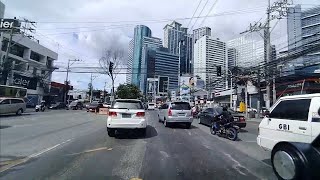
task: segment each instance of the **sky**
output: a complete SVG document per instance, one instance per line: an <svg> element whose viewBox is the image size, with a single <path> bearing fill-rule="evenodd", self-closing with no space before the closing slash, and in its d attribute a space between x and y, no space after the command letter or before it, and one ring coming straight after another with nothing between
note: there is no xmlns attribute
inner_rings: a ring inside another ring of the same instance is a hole
<svg viewBox="0 0 320 180"><path fill-rule="evenodd" d="M163 39L163 27L175 19L184 26L190 29L194 29L205 26L211 27L213 36L223 41L227 41L240 36L240 33L248 29L250 23L257 21L265 22L268 0L173 0L80 0L56 0L52 1L36 0L0 0L6 5L5 14L5 18L10 18L17 17L19 20L25 18L36 23L36 30L32 35L39 40L41 44L58 53L58 58L54 63L61 71L65 70L69 59L77 59L82 60L72 64L71 68L80 67L99 67L99 60L103 55L104 50L115 44L120 45L127 52L129 42L133 37L133 30L136 25L141 24L148 26L152 31L152 36ZM279 46L285 46L287 41L286 32L286 19L281 20L275 20L271 22L271 27L275 26L271 35L272 44ZM79 89L87 89L90 78L90 74L78 74L70 73L69 79L74 88ZM103 89L106 82L106 89L110 91L111 85L111 80L107 75L99 74L94 74L93 88L98 89ZM293 4L302 4L303 9L311 8L320 4L320 0L293 0ZM63 83L66 77L66 72L53 72L52 80ZM120 83L125 83L125 74L120 74L117 78L116 86ZM204 18L183 19L192 17L198 5L199 5L194 17L207 15L210 17ZM122 61L126 63L126 58ZM277 0L271 0L272 3Z"/></svg>

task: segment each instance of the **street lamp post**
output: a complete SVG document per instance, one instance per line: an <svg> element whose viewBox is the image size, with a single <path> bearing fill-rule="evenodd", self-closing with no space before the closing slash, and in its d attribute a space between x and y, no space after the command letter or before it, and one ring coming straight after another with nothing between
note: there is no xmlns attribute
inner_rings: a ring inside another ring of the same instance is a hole
<svg viewBox="0 0 320 180"><path fill-rule="evenodd" d="M237 105L233 105L233 100L233 96L232 98L233 94L233 78L232 77L233 75L230 69L228 69L228 71L230 74L230 84L231 82L230 88L231 92L230 97L230 108L232 108L232 105L233 107L234 111L235 110L235 106Z"/></svg>

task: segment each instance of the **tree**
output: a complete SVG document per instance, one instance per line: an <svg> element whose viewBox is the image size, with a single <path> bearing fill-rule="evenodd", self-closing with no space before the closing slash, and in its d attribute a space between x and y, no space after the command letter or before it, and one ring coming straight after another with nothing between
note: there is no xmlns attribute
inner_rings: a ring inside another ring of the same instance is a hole
<svg viewBox="0 0 320 180"><path fill-rule="evenodd" d="M123 65L125 55L125 51L123 47L124 46L121 46L119 42L114 38L111 42L111 46L105 49L103 57L100 58L99 61L100 66L107 75L111 78L112 84L112 90L111 94L114 95L114 83L117 76L121 70L121 66Z"/></svg>
<svg viewBox="0 0 320 180"><path fill-rule="evenodd" d="M119 97L117 98L124 99L137 99L142 97L142 94L138 87L132 84L122 84L118 86L116 94Z"/></svg>

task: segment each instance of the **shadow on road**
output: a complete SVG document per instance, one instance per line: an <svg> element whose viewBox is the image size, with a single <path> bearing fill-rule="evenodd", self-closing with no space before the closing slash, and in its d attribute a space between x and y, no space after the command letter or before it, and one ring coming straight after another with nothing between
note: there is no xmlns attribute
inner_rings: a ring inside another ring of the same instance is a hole
<svg viewBox="0 0 320 180"><path fill-rule="evenodd" d="M15 117L26 116L33 115L33 113L23 113L23 114L19 116L20 115L12 114L8 114L0 115L0 118L9 117Z"/></svg>
<svg viewBox="0 0 320 180"><path fill-rule="evenodd" d="M168 127L172 128L183 129L187 129L186 125L181 123L176 123L174 124L170 124L170 126ZM199 128L193 125L190 125L192 126L188 129L196 129Z"/></svg>
<svg viewBox="0 0 320 180"><path fill-rule="evenodd" d="M239 132L242 133L247 133L248 131L244 129L240 129Z"/></svg>
<svg viewBox="0 0 320 180"><path fill-rule="evenodd" d="M158 135L157 131L153 126L147 125L146 132L146 136L144 136L138 131L132 131L126 130L118 131L115 137L119 139L145 139L154 137Z"/></svg>

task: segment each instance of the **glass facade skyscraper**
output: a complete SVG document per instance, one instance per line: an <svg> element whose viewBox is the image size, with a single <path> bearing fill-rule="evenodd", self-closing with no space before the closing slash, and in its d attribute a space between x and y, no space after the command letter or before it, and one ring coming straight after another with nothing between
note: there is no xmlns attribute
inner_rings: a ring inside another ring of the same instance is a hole
<svg viewBox="0 0 320 180"><path fill-rule="evenodd" d="M143 25L139 25L134 28L134 45L133 52L132 71L132 84L136 85L136 86L140 87L141 75L141 67L142 53L143 41L144 37L151 37L151 31L149 27Z"/></svg>
<svg viewBox="0 0 320 180"><path fill-rule="evenodd" d="M304 10L301 7L301 5L297 5L294 7L289 8L288 13L287 23L288 43L288 54L296 52L295 50L303 48L307 48L310 43L315 43L320 41L320 6L316 6L316 7ZM288 67L301 66L306 66L315 64L320 61L320 51L318 51L304 56L296 59L288 63Z"/></svg>
<svg viewBox="0 0 320 180"><path fill-rule="evenodd" d="M131 41L130 39L129 45L128 56L127 71L126 78L126 82L127 84L131 84L132 82L132 75L133 59L133 53L134 43L134 39L132 39Z"/></svg>
<svg viewBox="0 0 320 180"><path fill-rule="evenodd" d="M164 28L164 42L163 47L168 48L169 52L175 54L179 56L179 42L183 41L180 45L180 73L183 74L188 73L192 73L192 41L192 34L188 34L188 29L181 26L183 25L175 21L174 20L171 24L167 24Z"/></svg>

